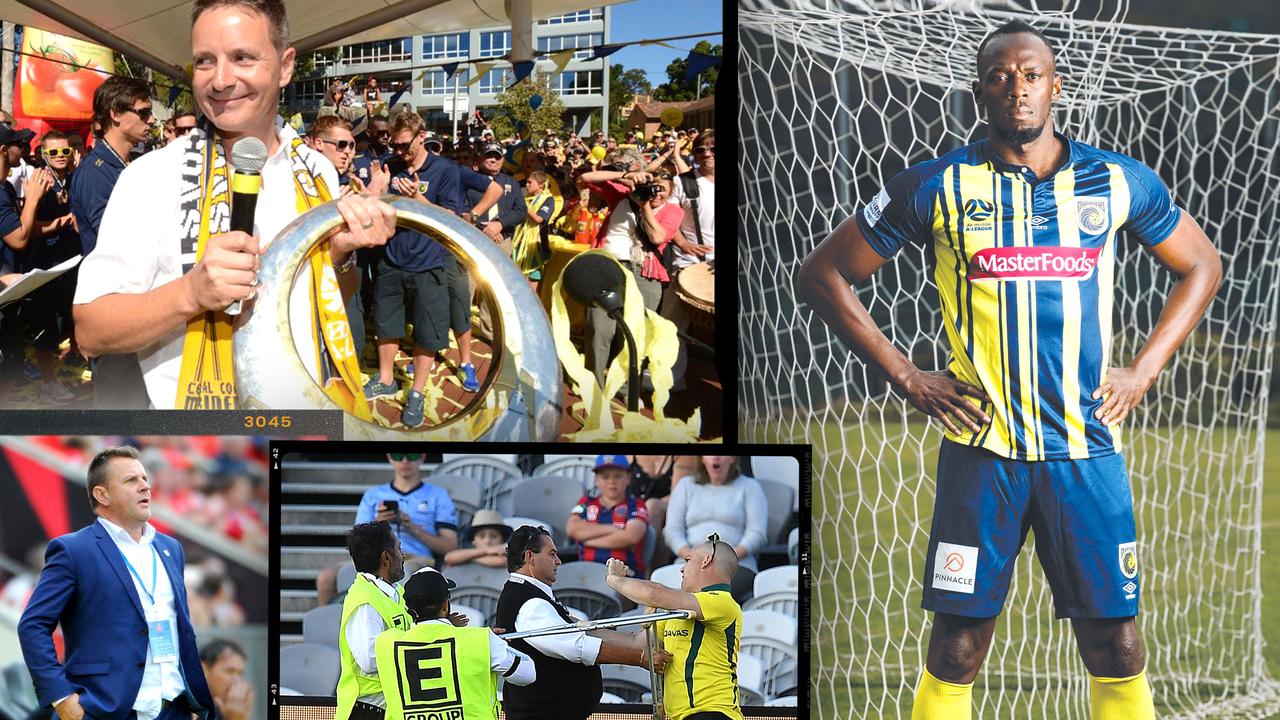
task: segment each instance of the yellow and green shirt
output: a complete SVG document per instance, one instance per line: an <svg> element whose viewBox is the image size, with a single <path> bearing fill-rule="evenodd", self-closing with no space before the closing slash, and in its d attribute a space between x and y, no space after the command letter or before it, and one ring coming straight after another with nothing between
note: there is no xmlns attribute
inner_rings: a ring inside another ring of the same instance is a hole
<svg viewBox="0 0 1280 720"><path fill-rule="evenodd" d="M702 620L669 620L656 623L665 648L673 657L665 673L664 708L670 720L680 720L698 712L720 712L736 720L744 720L739 705L737 666L743 618L741 608L733 598L728 584L706 586L701 592L693 593L701 608Z"/></svg>

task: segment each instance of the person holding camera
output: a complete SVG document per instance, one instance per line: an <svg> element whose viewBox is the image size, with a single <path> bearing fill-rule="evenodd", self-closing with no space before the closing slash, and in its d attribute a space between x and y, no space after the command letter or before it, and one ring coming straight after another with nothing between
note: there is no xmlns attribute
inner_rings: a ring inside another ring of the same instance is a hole
<svg viewBox="0 0 1280 720"><path fill-rule="evenodd" d="M663 249L673 240L683 219L683 209L679 206L666 203L672 189L672 176L666 173L658 174L639 170L639 160L632 155L620 154L606 159L605 169L584 173L580 178L589 190L603 198L610 210L593 247L607 250L633 275L647 309L656 311L669 276L662 260ZM604 310L593 306L586 313L589 364L601 386L614 346L616 323Z"/></svg>

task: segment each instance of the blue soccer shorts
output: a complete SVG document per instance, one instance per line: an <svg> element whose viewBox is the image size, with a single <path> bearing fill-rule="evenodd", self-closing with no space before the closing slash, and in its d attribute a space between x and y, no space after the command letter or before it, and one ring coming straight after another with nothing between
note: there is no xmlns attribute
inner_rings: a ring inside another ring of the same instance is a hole
<svg viewBox="0 0 1280 720"><path fill-rule="evenodd" d="M1131 617L1137 614L1140 586L1132 496L1126 471L1120 454L1082 460L1015 461L988 452L944 440L939 454L936 499L924 571L923 609L979 618L998 616L1003 606L1016 560L1029 529L1034 531L1036 554L1050 584L1057 618Z"/></svg>

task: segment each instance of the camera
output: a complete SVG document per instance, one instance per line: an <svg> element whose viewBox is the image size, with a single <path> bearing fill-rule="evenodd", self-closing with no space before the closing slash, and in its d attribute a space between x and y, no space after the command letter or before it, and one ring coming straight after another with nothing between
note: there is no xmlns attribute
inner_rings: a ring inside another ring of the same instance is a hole
<svg viewBox="0 0 1280 720"><path fill-rule="evenodd" d="M646 202L652 199L665 189L661 184L651 182L637 185L632 193L637 200L642 202Z"/></svg>

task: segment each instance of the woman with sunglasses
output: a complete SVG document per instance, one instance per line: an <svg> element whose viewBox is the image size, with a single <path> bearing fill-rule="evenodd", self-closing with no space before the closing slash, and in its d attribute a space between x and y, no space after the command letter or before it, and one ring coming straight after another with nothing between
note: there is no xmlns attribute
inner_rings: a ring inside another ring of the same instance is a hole
<svg viewBox="0 0 1280 720"><path fill-rule="evenodd" d="M68 187L75 162L68 135L53 129L43 137L40 144L40 152L49 180L49 189L39 198L36 209L36 242L32 243L28 258L32 268L48 269L81 253L80 240L70 208ZM75 286L75 273L68 273L55 279L36 291L29 306L33 316L31 321L37 333L34 343L36 368L40 374L41 392L44 399L55 404L65 404L75 399L71 392L57 379L54 367L62 339L72 338L72 346L68 359L79 355L74 342L71 309Z"/></svg>

